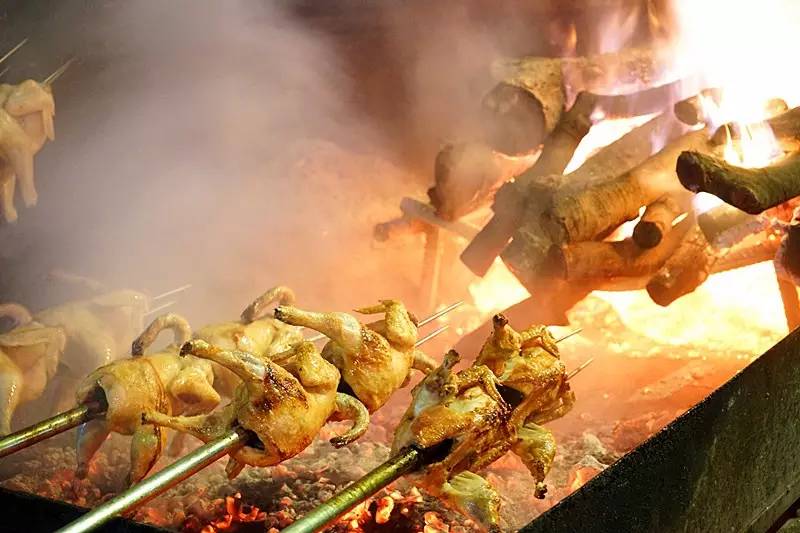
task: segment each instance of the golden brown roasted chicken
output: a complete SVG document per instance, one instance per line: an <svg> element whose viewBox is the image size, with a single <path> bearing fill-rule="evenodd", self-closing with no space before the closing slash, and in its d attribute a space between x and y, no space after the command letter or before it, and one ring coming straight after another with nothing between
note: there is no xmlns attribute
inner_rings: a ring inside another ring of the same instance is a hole
<svg viewBox="0 0 800 533"><path fill-rule="evenodd" d="M545 327L533 327L521 333L515 332L499 314L494 320L494 330L473 366L456 373L451 372L460 357L453 350L447 354L442 365L424 378L412 391L412 402L396 430L392 448L394 453L409 445L428 449L443 445L443 459L426 466L417 476L417 482L450 506L474 519L490 531L499 531L500 498L490 484L476 473L510 451L520 457L535 479L535 496L542 498L546 492L544 481L555 457L556 445L553 434L539 424L566 414L574 402L554 340Z"/></svg>
<svg viewBox="0 0 800 533"><path fill-rule="evenodd" d="M23 306L16 304L0 304L0 316L12 318L15 324L13 329L0 335L0 435L8 434L11 429L11 421L15 411L19 404L28 402L40 397L55 373L66 344L66 336L63 330L57 327L47 327L33 320L29 312Z"/></svg>
<svg viewBox="0 0 800 533"><path fill-rule="evenodd" d="M247 430L253 434L254 441L232 453L226 470L231 478L235 477L245 465L265 467L276 465L296 455L305 449L329 420L354 419L353 427L346 433L331 440L336 447L344 446L361 436L367 429L369 415L365 407L353 397L336 392L340 375L335 367L322 358L313 343L302 342L273 357L221 349L201 340L194 340L184 345L181 352L212 361L229 369L242 379L230 404L215 413L190 417L168 415L156 410L148 411L143 418L146 422L189 433L206 442L218 437L237 427Z"/></svg>
<svg viewBox="0 0 800 533"><path fill-rule="evenodd" d="M295 295L288 287L278 286L270 289L253 301L242 313L239 321L208 325L196 331L195 338L205 341L223 350L247 352L259 356L267 356L285 351L293 345L304 340L300 328L290 326L271 317L265 317L270 305L275 302L285 305L294 303ZM214 365L218 389L229 396L241 382L234 373L219 365Z"/></svg>
<svg viewBox="0 0 800 533"><path fill-rule="evenodd" d="M165 414L210 412L220 402L220 397L213 387L213 372L209 362L192 357L182 357L179 352L181 345L191 338L191 330L185 319L173 314L167 314L155 319L133 344L132 358L115 361L92 372L81 382L77 395L78 403L84 403L99 397L104 398L108 406L104 417L85 423L79 428L77 446L79 478L86 475L92 458L111 432L132 436L131 447L131 465L128 482L132 483L142 479L156 462L163 448L165 436L159 427L142 423L142 414L151 410ZM145 350L165 328L174 330L175 342L160 352L150 355L143 355Z"/></svg>
<svg viewBox="0 0 800 533"><path fill-rule="evenodd" d="M289 324L306 327L318 331L331 339L323 349L322 356L336 366L342 374L342 379L356 397L372 412L383 406L395 391L407 384L412 367L426 373L436 367L436 363L422 351L415 348L417 337L417 321L400 301L383 299L378 305L355 310L362 314L384 314L384 319L365 325L349 314L340 312L321 313L301 310L290 306L282 305L275 309L275 317Z"/></svg>
<svg viewBox="0 0 800 533"><path fill-rule="evenodd" d="M40 150L47 139L54 140L54 129L53 120L55 106L50 86L32 80L27 80L17 85L0 84L0 210L7 222L15 222L18 216L14 203L16 181L19 180L21 193L25 206L30 207L37 203L38 198L34 182L34 155Z"/></svg>

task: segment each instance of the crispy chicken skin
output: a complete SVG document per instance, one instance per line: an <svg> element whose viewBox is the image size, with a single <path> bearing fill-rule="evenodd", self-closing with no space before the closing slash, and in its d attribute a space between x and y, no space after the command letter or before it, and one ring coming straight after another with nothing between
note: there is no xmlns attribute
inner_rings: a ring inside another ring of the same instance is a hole
<svg viewBox="0 0 800 533"><path fill-rule="evenodd" d="M361 314L384 314L384 319L365 325L349 314L340 312L323 313L301 310L294 307L282 305L275 309L275 317L289 324L306 327L318 331L331 339L323 349L322 356L336 366L342 374L342 378L361 402L372 412L383 406L393 393L407 383L412 368L429 373L437 364L415 346L417 335L416 319L409 313L401 302L394 300L383 300L377 305L355 310Z"/></svg>
<svg viewBox="0 0 800 533"><path fill-rule="evenodd" d="M195 338L205 341L224 350L241 351L261 356L283 352L303 340L301 329L286 324L271 317L265 317L271 303L292 304L296 300L292 290L283 286L277 286L270 289L253 301L242 313L239 321L221 323L206 326L196 331ZM230 396L240 382L234 373L215 363L214 368L218 390Z"/></svg>
<svg viewBox="0 0 800 533"><path fill-rule="evenodd" d="M393 454L409 444L425 448L444 443L448 445L448 453L441 461L428 465L414 480L451 507L469 516L490 530L498 528L500 498L488 483L472 471L485 467L511 449L516 433L510 423L512 410L499 394L495 377L486 366L474 366L456 373L451 370L459 360L459 355L451 350L445 357L442 365L424 378L412 391L412 401L396 431L392 446Z"/></svg>
<svg viewBox="0 0 800 533"><path fill-rule="evenodd" d="M194 340L183 345L182 352L215 362L234 372L241 380L230 403L221 410L210 414L190 417L168 415L156 410L147 411L142 418L146 422L189 433L205 442L212 440L237 427L247 430L258 440L232 453L226 470L231 478L235 477L245 465L264 467L276 465L298 454L308 446L328 420L354 419L354 425L347 433L332 440L335 446L343 446L360 437L366 430L369 420L367 409L352 398L336 391L340 375L334 366L322 358L313 343L303 341L282 353L271 357L221 349L201 340Z"/></svg>
<svg viewBox="0 0 800 533"><path fill-rule="evenodd" d="M78 459L78 475L82 477L87 474L91 460L110 432L131 436L131 466L128 481L133 484L143 478L156 462L165 444L165 436L159 427L141 424L142 413L152 410L169 414L176 412L208 412L219 403L220 397L213 387L213 372L208 362L194 357L181 357L179 347L191 337L191 330L186 320L176 314L166 314L155 319L133 344L133 357L112 362L90 373L80 384L77 396L78 403L84 403L102 394L108 405L104 417L83 424L78 431L77 451ZM144 351L163 329L171 329L176 337L174 343L158 353L143 356Z"/></svg>
<svg viewBox="0 0 800 533"><path fill-rule="evenodd" d="M0 209L6 222L13 222L17 220L18 215L14 205L14 197L17 179L19 182L24 204L29 207L37 204L38 198L34 183L33 157L42 147L46 140L54 140L54 130L53 119L55 111L55 105L50 87L33 80L27 80L17 85L0 84Z"/></svg>
<svg viewBox="0 0 800 533"><path fill-rule="evenodd" d="M8 434L11 430L11 421L18 404L28 402L40 397L55 373L66 343L66 335L61 328L44 326L32 320L30 313L20 304L0 304L0 316L11 317L16 325L12 330L0 335L0 435Z"/></svg>
<svg viewBox="0 0 800 533"><path fill-rule="evenodd" d="M482 348L475 364L487 366L497 376L499 383L520 393L522 401L514 410L515 423L519 426L526 421L541 423L558 418L569 412L574 403L574 393L570 390L565 366L561 360L557 345L554 339L545 326L533 326L519 333L510 326L507 319L501 315L496 315L493 319L493 333Z"/></svg>
<svg viewBox="0 0 800 533"><path fill-rule="evenodd" d="M499 497L490 484L476 473L510 451L518 455L534 477L536 497L542 498L547 490L544 480L552 465L557 446L552 433L538 424L563 416L570 410L574 402L555 341L544 326L534 326L520 333L513 330L502 315L494 317L494 330L472 366L457 373L452 372L459 355L452 351L447 354L442 365L424 378L412 392L412 402L396 430L392 448L394 453L409 445L427 448L443 443L448 446L446 457L419 472L419 483L450 506L474 519L490 531L499 530Z"/></svg>

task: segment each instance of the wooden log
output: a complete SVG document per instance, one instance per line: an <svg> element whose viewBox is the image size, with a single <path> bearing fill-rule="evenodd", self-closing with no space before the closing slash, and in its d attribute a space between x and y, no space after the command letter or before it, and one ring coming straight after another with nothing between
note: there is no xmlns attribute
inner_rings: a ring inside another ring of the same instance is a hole
<svg viewBox="0 0 800 533"><path fill-rule="evenodd" d="M617 242L595 241L585 241L562 246L552 245L542 269L543 277L552 277L569 281L586 280L593 280L596 288L615 278L635 278L650 277L658 271L672 255L682 242L687 231L694 225L693 221L684 220L677 225L674 231L669 232L657 247L641 248L631 237Z"/></svg>
<svg viewBox="0 0 800 533"><path fill-rule="evenodd" d="M659 152L631 170L620 175L590 182L572 180L555 194L552 205L544 214L543 224L554 243L573 243L601 238L623 223L636 218L642 206L649 205L664 195L678 191L681 186L674 174L674 165L679 154L688 149L707 151L711 149L707 139L707 131L703 129L686 134L669 143Z"/></svg>
<svg viewBox="0 0 800 533"><path fill-rule="evenodd" d="M785 234L782 238L775 257L775 262L781 277L789 280L800 286L800 220L797 215L798 209L793 223L785 225Z"/></svg>
<svg viewBox="0 0 800 533"><path fill-rule="evenodd" d="M720 159L694 151L686 151L679 156L676 168L681 184L692 192L705 192L713 194L729 204L751 214L757 214L800 195L800 154L794 154L775 164L768 167L751 169L733 166Z"/></svg>
<svg viewBox="0 0 800 533"><path fill-rule="evenodd" d="M726 248L731 247L742 241L745 237L765 228L764 222L758 217L747 213L728 204L722 204L698 216L698 225L711 245L720 248Z"/></svg>
<svg viewBox="0 0 800 533"><path fill-rule="evenodd" d="M501 257L509 268L519 273L526 273L521 281L529 290L540 274L540 270L552 245L565 243L544 227L544 220L563 190L589 190L605 182L611 181L621 174L625 174L647 159L655 151L654 143L661 139L673 140L682 130L682 126L669 114L663 114L636 128L588 159L581 167L568 175L552 179L549 188L543 190L534 179L526 180L528 173L523 174L513 184L516 194L501 195L503 188L497 195L494 208L496 220L504 216L509 225L501 230L512 231L513 238L508 245L509 234L503 234ZM484 244L477 239L467 249ZM581 184L573 189L567 188L573 184ZM637 206L633 219L639 214ZM479 257L480 250L476 250L474 255ZM656 194L653 199L659 198L660 194ZM617 227L623 220L612 227Z"/></svg>
<svg viewBox="0 0 800 533"><path fill-rule="evenodd" d="M789 331L793 331L800 326L800 298L798 298L797 286L791 281L778 276L777 280L786 318L787 324Z"/></svg>
<svg viewBox="0 0 800 533"><path fill-rule="evenodd" d="M722 89L716 88L709 89L705 89L698 94L677 102L673 107L675 115L680 121L688 125L693 126L707 122L708 118L708 104L719 107L722 103L723 97L723 93ZM767 100L764 104L764 118L770 118L786 112L789 108L785 100L778 98L774 98Z"/></svg>
<svg viewBox="0 0 800 533"><path fill-rule="evenodd" d="M786 144L795 146L800 145L800 107L796 107L786 112L767 119L765 122L769 126L776 138ZM739 128L734 124L726 124L717 129L712 138L712 143L716 145L724 145L729 139L736 140L740 138Z"/></svg>
<svg viewBox="0 0 800 533"><path fill-rule="evenodd" d="M527 154L516 158L499 153L484 143L469 142L457 144L448 143L438 153L435 161L434 172L435 185L427 191L431 204L440 218L453 221L489 204L498 188L511 179L521 174L537 161L536 154Z"/></svg>
<svg viewBox="0 0 800 533"><path fill-rule="evenodd" d="M381 242L385 242L402 236L418 234L425 230L426 225L418 219L414 219L405 215L383 223L376 224L373 230L373 236L376 241Z"/></svg>
<svg viewBox="0 0 800 533"><path fill-rule="evenodd" d="M491 143L495 148L509 154L527 152L539 145L558 123L567 101L567 88L599 94L609 94L624 86L640 90L653 85L666 70L665 66L668 59L666 50L632 48L613 53L590 56L566 58L525 57L518 59L498 61L492 66L493 74L500 82L484 98L483 106L488 112Z"/></svg>
<svg viewBox="0 0 800 533"><path fill-rule="evenodd" d="M749 266L767 261L774 260L778 247L778 241L775 239L760 239L753 243L749 243L738 245L717 254L717 257L711 269L711 274L716 273L725 272Z"/></svg>
<svg viewBox="0 0 800 533"><path fill-rule="evenodd" d="M647 285L646 290L653 301L658 305L667 306L679 298L693 291L703 283L709 276L716 256L699 227L694 222L680 245Z"/></svg>
<svg viewBox="0 0 800 533"><path fill-rule="evenodd" d="M428 227L436 227L445 230L450 233L469 239L474 238L478 231L477 227L462 221L452 221L444 220L438 217L431 206L417 200L406 197L401 200L400 207L405 216L421 221Z"/></svg>
<svg viewBox="0 0 800 533"><path fill-rule="evenodd" d="M686 213L691 207L692 195L684 191L680 193L667 194L647 206L640 220L635 226L632 236L634 242L641 248L652 248L658 245L666 234L672 229L674 221L681 215Z"/></svg>

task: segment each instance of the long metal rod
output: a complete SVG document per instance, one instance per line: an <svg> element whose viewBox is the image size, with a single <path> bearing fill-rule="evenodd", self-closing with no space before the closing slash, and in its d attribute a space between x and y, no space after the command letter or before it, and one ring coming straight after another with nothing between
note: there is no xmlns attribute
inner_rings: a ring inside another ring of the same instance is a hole
<svg viewBox="0 0 800 533"><path fill-rule="evenodd" d="M57 533L84 533L97 529L118 515L135 508L176 485L220 458L245 444L248 436L244 430L234 430L202 446L113 498L57 531Z"/></svg>
<svg viewBox="0 0 800 533"><path fill-rule="evenodd" d="M282 533L311 533L317 531L349 510L359 503L400 477L420 467L423 462L423 453L418 449L410 447L402 450L396 455L367 474L330 499L326 501L286 528L282 529Z"/></svg>
<svg viewBox="0 0 800 533"><path fill-rule="evenodd" d="M462 301L457 301L428 317L420 321L417 326L419 328L441 317L465 303ZM309 342L316 342L328 338L323 334L319 334L305 340ZM425 339L426 341L433 336L427 336ZM436 334L440 333L442 332L438 330ZM420 344L419 340L417 345Z"/></svg>
<svg viewBox="0 0 800 533"><path fill-rule="evenodd" d="M106 408L104 402L91 402L61 413L4 437L0 441L0 459L41 441L80 425L103 414Z"/></svg>
<svg viewBox="0 0 800 533"><path fill-rule="evenodd" d="M10 57L23 46L27 43L29 39L25 38L19 43L15 46L9 51L1 57L0 58L0 63L2 63L8 59Z"/></svg>
<svg viewBox="0 0 800 533"><path fill-rule="evenodd" d="M183 292L191 288L193 286L190 284L185 284L185 285L172 289L157 295L151 298L152 301L154 301L168 297L178 293Z"/></svg>

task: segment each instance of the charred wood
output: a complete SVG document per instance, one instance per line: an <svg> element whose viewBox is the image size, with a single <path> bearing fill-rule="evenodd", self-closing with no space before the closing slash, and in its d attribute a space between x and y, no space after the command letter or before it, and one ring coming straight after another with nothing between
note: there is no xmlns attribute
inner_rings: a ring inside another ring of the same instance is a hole
<svg viewBox="0 0 800 533"><path fill-rule="evenodd" d="M685 124L692 126L699 124L704 123L706 119L706 112L704 108L704 101L709 100L718 105L722 98L722 90L717 88L709 88L702 91L698 94L677 102L673 107L676 118Z"/></svg>
<svg viewBox="0 0 800 533"><path fill-rule="evenodd" d="M426 225L422 221L410 217L404 214L404 215L395 219L382 223L376 224L373 231L373 236L376 241L381 242L385 242L399 237L421 233L425 231Z"/></svg>
<svg viewBox="0 0 800 533"><path fill-rule="evenodd" d="M684 192L675 194L667 194L647 206L640 220L635 226L632 237L635 243L642 248L652 248L658 245L666 234L671 230L676 219L681 215L687 212L691 205L691 195Z"/></svg>
<svg viewBox="0 0 800 533"><path fill-rule="evenodd" d="M639 89L652 85L665 70L664 65L667 54L649 49L632 48L613 53L581 57L561 58L528 57L497 62L493 67L496 78L501 81L484 99L484 107L490 114L488 118L493 126L490 134L493 146L506 153L526 152L537 147L548 134L553 131L559 121L567 99L567 87L598 94L609 93L623 86Z"/></svg>
<svg viewBox="0 0 800 533"><path fill-rule="evenodd" d="M720 159L694 151L685 151L678 159L676 170L681 183L691 192L705 192L713 194L729 204L751 214L758 214L800 195L800 154L793 154L780 162L768 167L751 169L733 166Z"/></svg>

